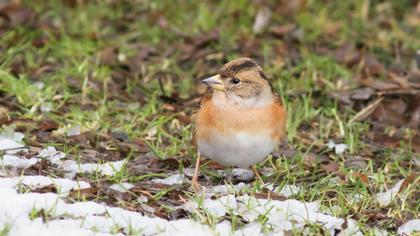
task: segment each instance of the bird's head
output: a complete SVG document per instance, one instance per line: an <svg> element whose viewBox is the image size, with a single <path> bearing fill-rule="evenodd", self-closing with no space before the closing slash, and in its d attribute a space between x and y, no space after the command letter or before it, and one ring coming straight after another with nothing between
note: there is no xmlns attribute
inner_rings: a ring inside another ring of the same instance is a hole
<svg viewBox="0 0 420 236"><path fill-rule="evenodd" d="M273 92L270 83L265 76L260 66L253 60L249 58L239 58L226 63L217 74L201 81L211 87L216 92L220 93L221 92L225 94L226 98L236 103L240 104L253 106L256 105L261 104L273 99Z"/></svg>

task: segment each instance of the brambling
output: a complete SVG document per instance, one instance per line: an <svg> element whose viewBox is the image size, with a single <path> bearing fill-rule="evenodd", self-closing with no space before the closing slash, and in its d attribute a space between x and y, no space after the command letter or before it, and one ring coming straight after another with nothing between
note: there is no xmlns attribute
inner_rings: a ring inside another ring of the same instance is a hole
<svg viewBox="0 0 420 236"><path fill-rule="evenodd" d="M197 159L194 175L192 181L194 188L199 186L197 180L200 161L200 154L224 166L246 168L252 167L257 177L259 176L255 169L255 164L261 162L278 146L285 135L286 117L286 111L260 66L253 60L249 58L240 58L229 62L222 67L218 74L201 81L210 87L202 97L200 107L196 115L195 124L194 140L197 146L199 155Z"/></svg>

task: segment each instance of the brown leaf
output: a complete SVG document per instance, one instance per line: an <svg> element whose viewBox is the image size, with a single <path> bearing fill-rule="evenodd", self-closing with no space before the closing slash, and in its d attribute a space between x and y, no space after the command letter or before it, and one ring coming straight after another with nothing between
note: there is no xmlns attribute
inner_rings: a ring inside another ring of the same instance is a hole
<svg viewBox="0 0 420 236"><path fill-rule="evenodd" d="M396 137L392 137L384 134L378 133L369 133L368 137L369 136L371 137L371 141L376 144L378 144L384 147L391 148L396 148L400 146L400 143L401 139Z"/></svg>
<svg viewBox="0 0 420 236"><path fill-rule="evenodd" d="M377 108L381 103L383 99L383 97L380 97L378 98L372 102L367 106L356 114L349 122L349 123L353 123L355 121L361 121L365 119L371 115Z"/></svg>
<svg viewBox="0 0 420 236"><path fill-rule="evenodd" d="M84 0L63 0L64 4L67 6L72 8L76 8L78 6L85 4L85 2L88 2Z"/></svg>
<svg viewBox="0 0 420 236"><path fill-rule="evenodd" d="M335 50L333 57L340 63L344 64L350 67L354 66L360 62L361 54L354 46L353 44L347 43Z"/></svg>
<svg viewBox="0 0 420 236"><path fill-rule="evenodd" d="M380 91L385 90L391 90L400 88L401 87L397 84L393 82L370 78L363 78L365 79L360 79L359 82L360 84Z"/></svg>
<svg viewBox="0 0 420 236"><path fill-rule="evenodd" d="M5 19L6 21L6 27L14 27L18 25L29 25L34 23L36 16L35 12L30 9L25 7L18 2L13 2L8 5L5 6L0 9L0 17ZM1 29L2 25L0 25Z"/></svg>
<svg viewBox="0 0 420 236"><path fill-rule="evenodd" d="M32 192L41 193L57 193L57 187L56 189L55 185L49 185L47 186L46 186L32 190Z"/></svg>
<svg viewBox="0 0 420 236"><path fill-rule="evenodd" d="M293 30L295 29L296 25L294 24L283 24L285 25L280 25L272 27L270 27L269 32L278 37L283 37L289 34Z"/></svg>
<svg viewBox="0 0 420 236"><path fill-rule="evenodd" d="M407 120L404 115L405 112L407 108L407 106L402 99L388 99L383 102L384 103L379 104L372 114L371 117L373 121L376 121L382 124L390 126L400 127L407 124Z"/></svg>
<svg viewBox="0 0 420 236"><path fill-rule="evenodd" d="M407 188L418 176L417 174L413 173L404 180L399 190L399 192L401 192Z"/></svg>
<svg viewBox="0 0 420 236"><path fill-rule="evenodd" d="M420 127L420 103L415 109L411 115L411 118L409 123L409 127L413 128L414 129L419 129Z"/></svg>
<svg viewBox="0 0 420 236"><path fill-rule="evenodd" d="M371 98L375 91L372 88L366 87L362 88L361 88L353 90L350 96L351 99L354 100L359 100L363 101L367 100Z"/></svg>
<svg viewBox="0 0 420 236"><path fill-rule="evenodd" d="M325 155L318 155L314 153L305 153L303 156L304 165L309 168L312 168L319 164L326 163L330 162L329 161L328 157ZM291 156L292 157L295 155Z"/></svg>
<svg viewBox="0 0 420 236"><path fill-rule="evenodd" d="M413 70L415 71L410 71L407 76L407 80L411 87L414 88L420 89L420 71L418 70Z"/></svg>
<svg viewBox="0 0 420 236"><path fill-rule="evenodd" d="M370 184L369 183L367 175L360 173L353 173L353 176L356 177L356 178L361 180L361 182L362 182L366 185Z"/></svg>
<svg viewBox="0 0 420 236"><path fill-rule="evenodd" d="M41 175L45 173L48 169L49 165L50 167L50 162L48 160L44 159L43 159L32 165L28 168L26 170L27 172L36 173L37 175Z"/></svg>
<svg viewBox="0 0 420 236"><path fill-rule="evenodd" d="M50 131L57 130L59 128L59 124L55 121L46 119L44 120L43 120L38 123L38 127L43 131Z"/></svg>
<svg viewBox="0 0 420 236"><path fill-rule="evenodd" d="M294 0L292 1L288 0L278 0L280 1L275 1L276 5L275 12L280 15L283 16L290 16L294 15L303 9L304 9L307 3L307 1L305 0Z"/></svg>
<svg viewBox="0 0 420 236"><path fill-rule="evenodd" d="M365 71L368 75L380 75L385 73L385 69L384 65L377 60L373 55L365 53L365 54L361 61L363 63L363 67Z"/></svg>
<svg viewBox="0 0 420 236"><path fill-rule="evenodd" d="M346 167L355 170L361 170L365 169L368 165L367 161L365 159L358 157L347 157L344 163L345 168Z"/></svg>
<svg viewBox="0 0 420 236"><path fill-rule="evenodd" d="M99 63L103 65L116 65L118 61L118 49L114 47L107 47L98 53Z"/></svg>
<svg viewBox="0 0 420 236"><path fill-rule="evenodd" d="M282 195L280 195L276 193L271 191L266 191L268 192L255 193L253 194L255 198L260 199L268 199L284 201L288 199L288 198Z"/></svg>
<svg viewBox="0 0 420 236"><path fill-rule="evenodd" d="M400 76L394 73L389 72L388 74L388 78L392 81L393 81L399 84L400 86L400 87L405 89L410 88L410 84L408 82L407 78L402 76Z"/></svg>
<svg viewBox="0 0 420 236"><path fill-rule="evenodd" d="M331 162L331 163L323 165L321 165L322 169L323 169L328 173L334 173L338 171L340 166L339 165L339 164L335 162Z"/></svg>

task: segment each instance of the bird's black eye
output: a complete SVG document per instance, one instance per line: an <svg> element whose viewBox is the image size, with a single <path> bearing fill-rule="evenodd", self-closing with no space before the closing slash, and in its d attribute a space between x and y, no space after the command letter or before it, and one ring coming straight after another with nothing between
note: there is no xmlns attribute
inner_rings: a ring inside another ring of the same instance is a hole
<svg viewBox="0 0 420 236"><path fill-rule="evenodd" d="M240 83L240 79L239 79L235 77L231 79L230 82L230 83L235 84L239 84Z"/></svg>

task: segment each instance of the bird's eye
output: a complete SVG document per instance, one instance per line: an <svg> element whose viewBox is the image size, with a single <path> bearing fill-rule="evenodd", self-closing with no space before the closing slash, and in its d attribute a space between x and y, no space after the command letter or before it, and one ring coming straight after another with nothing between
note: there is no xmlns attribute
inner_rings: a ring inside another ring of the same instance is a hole
<svg viewBox="0 0 420 236"><path fill-rule="evenodd" d="M231 79L230 82L230 83L235 84L239 84L240 83L240 79L239 79L235 77Z"/></svg>

